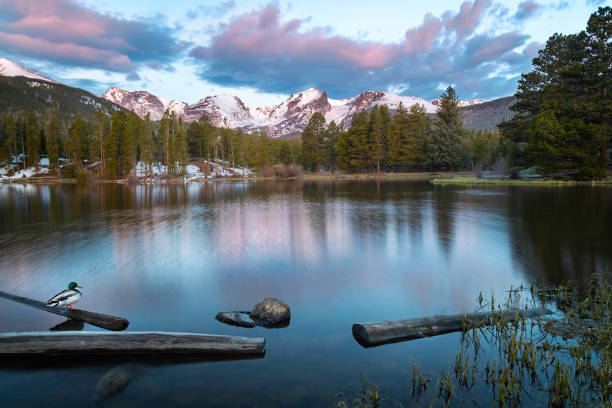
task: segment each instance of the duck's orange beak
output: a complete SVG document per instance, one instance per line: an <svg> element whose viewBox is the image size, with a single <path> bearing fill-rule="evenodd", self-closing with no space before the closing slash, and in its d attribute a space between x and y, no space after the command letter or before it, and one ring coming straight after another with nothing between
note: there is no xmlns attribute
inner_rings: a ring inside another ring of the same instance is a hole
<svg viewBox="0 0 612 408"><path fill-rule="evenodd" d="M84 288L82 286L78 285L75 287L80 288Z"/></svg>

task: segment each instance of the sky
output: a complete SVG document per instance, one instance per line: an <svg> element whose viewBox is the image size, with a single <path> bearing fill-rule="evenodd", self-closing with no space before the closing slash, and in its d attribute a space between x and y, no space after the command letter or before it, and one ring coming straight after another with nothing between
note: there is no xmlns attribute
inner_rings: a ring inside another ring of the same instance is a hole
<svg viewBox="0 0 612 408"><path fill-rule="evenodd" d="M132 90L146 90L160 97L193 103L206 96L225 93L237 96L251 107L277 104L292 94L312 87L326 91L331 99L349 98L367 90L378 90L430 100L438 97L448 85L454 85L460 99L491 99L514 94L520 74L531 70L531 61L553 33L571 34L583 30L591 13L601 6L609 6L612 0L557 0L553 1L521 0L417 1L413 0L259 1L222 0L218 1L117 0L0 0L0 55L39 71L61 82L100 94L112 86Z"/></svg>

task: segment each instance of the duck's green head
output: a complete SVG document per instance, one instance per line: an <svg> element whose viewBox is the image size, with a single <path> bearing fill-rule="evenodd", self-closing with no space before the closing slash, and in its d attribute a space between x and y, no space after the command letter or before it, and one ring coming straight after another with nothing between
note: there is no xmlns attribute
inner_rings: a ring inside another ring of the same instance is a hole
<svg viewBox="0 0 612 408"><path fill-rule="evenodd" d="M70 290L74 290L76 288L83 288L80 286L75 282L70 282L68 285L68 289Z"/></svg>

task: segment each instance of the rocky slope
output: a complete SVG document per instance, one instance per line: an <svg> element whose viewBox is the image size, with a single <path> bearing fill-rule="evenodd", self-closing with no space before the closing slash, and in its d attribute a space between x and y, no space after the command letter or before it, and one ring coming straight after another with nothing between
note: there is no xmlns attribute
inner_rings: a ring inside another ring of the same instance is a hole
<svg viewBox="0 0 612 408"><path fill-rule="evenodd" d="M173 112L179 116L183 116L187 107L186 103L174 100L166 101L146 91L141 90L130 92L117 87L112 87L103 94L102 98L106 99L125 108L133 111L143 119L148 112L150 115L150 119L155 121L161 119L166 110Z"/></svg>
<svg viewBox="0 0 612 408"><path fill-rule="evenodd" d="M465 127L472 129L496 129L497 125L503 121L509 120L514 116L514 112L510 111L510 106L517 102L515 96L510 96L470 106L465 106L460 109L460 114L463 120Z"/></svg>

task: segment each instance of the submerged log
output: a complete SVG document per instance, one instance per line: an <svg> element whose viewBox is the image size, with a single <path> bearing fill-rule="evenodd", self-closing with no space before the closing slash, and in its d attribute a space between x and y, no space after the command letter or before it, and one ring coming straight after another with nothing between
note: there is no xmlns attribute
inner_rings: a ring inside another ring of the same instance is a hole
<svg viewBox="0 0 612 408"><path fill-rule="evenodd" d="M189 333L155 332L125 332L117 333L95 332L24 332L20 333L6 333L0 334L0 357L21 356L93 355L177 355L232 356L265 355L265 339L234 336L213 335Z"/></svg>
<svg viewBox="0 0 612 408"><path fill-rule="evenodd" d="M119 317L77 309L68 309L67 307L59 306L47 306L47 304L30 298L23 297L0 291L0 296L35 308L74 319L102 328L113 331L121 331L127 328L129 324L128 320Z"/></svg>
<svg viewBox="0 0 612 408"><path fill-rule="evenodd" d="M352 325L352 331L355 338L362 346L367 347L376 346L391 343L435 336L453 332L462 331L466 328L477 326L494 324L500 318L509 318L520 317L530 318L552 313L546 309L510 309L505 311L482 312L452 315L442 315L433 317L419 318L371 323L357 323Z"/></svg>

